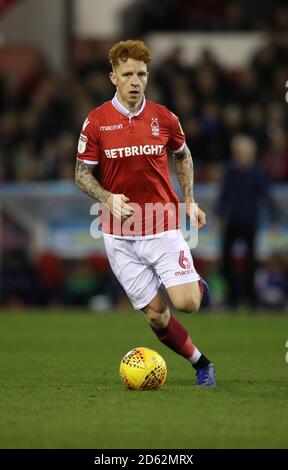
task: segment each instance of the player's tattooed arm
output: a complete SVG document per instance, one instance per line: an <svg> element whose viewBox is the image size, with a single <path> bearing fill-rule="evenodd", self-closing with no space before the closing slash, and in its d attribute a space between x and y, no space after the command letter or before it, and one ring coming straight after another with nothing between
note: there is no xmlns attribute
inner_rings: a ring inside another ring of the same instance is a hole
<svg viewBox="0 0 288 470"><path fill-rule="evenodd" d="M186 212L189 216L191 220L193 225L197 226L198 228L202 228L206 223L206 214L200 209L198 205L194 203L193 189L194 173L193 162L191 154L189 149L186 144L184 148L181 152L173 153L173 158L175 167L175 171L182 190L182 191L186 205Z"/></svg>
<svg viewBox="0 0 288 470"><path fill-rule="evenodd" d="M107 205L112 214L121 219L121 220L125 220L133 215L134 211L133 207L128 204L129 198L122 194L114 194L104 189L93 175L93 166L85 163L79 160L77 160L75 172L75 181L78 187L84 192L101 203Z"/></svg>
<svg viewBox="0 0 288 470"><path fill-rule="evenodd" d="M87 164L77 159L75 171L75 181L78 187L84 192L93 198L99 201L99 202L106 203L111 193L107 191L101 186L97 180L93 175L93 165Z"/></svg>
<svg viewBox="0 0 288 470"><path fill-rule="evenodd" d="M191 154L189 149L186 143L184 149L177 153L173 153L173 157L175 169L176 174L185 200L186 201L194 202L193 191L193 183L194 177L193 162Z"/></svg>

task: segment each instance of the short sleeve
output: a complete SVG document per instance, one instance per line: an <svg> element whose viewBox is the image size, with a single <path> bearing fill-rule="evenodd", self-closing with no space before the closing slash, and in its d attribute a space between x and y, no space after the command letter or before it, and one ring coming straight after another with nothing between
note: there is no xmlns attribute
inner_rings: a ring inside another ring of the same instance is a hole
<svg viewBox="0 0 288 470"><path fill-rule="evenodd" d="M93 116L92 111L85 120L78 140L77 158L83 162L89 164L93 164L95 165L99 163L100 150L99 127L97 122Z"/></svg>
<svg viewBox="0 0 288 470"><path fill-rule="evenodd" d="M180 123L179 119L176 115L169 111L170 123L170 136L169 140L167 144L171 151L176 153L180 151L184 148L185 142L185 135Z"/></svg>

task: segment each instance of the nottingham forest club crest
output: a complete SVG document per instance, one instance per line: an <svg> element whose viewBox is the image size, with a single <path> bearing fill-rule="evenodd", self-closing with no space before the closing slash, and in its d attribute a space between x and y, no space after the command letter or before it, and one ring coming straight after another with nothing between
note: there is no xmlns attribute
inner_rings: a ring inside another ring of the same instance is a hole
<svg viewBox="0 0 288 470"><path fill-rule="evenodd" d="M151 121L151 125L152 135L155 136L159 136L160 134L160 129L158 121L158 118L152 118Z"/></svg>

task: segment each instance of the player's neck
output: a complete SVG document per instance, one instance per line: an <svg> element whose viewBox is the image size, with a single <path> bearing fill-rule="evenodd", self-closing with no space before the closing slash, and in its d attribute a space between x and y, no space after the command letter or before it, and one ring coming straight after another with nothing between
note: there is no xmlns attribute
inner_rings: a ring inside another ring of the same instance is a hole
<svg viewBox="0 0 288 470"><path fill-rule="evenodd" d="M123 100L121 96L117 93L116 92L116 97L120 104L128 110L129 112L134 114L140 111L143 101L143 95L141 98L138 102L134 103L130 103L125 100Z"/></svg>

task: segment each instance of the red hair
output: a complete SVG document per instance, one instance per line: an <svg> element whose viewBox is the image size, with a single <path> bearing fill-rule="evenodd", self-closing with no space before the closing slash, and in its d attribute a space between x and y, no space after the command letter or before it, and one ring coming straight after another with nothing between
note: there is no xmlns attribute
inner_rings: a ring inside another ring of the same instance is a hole
<svg viewBox="0 0 288 470"><path fill-rule="evenodd" d="M130 58L139 61L141 61L147 64L151 59L150 53L143 41L137 40L129 40L125 41L121 41L115 44L110 50L108 56L113 68L120 64L119 63L120 60L126 62Z"/></svg>

